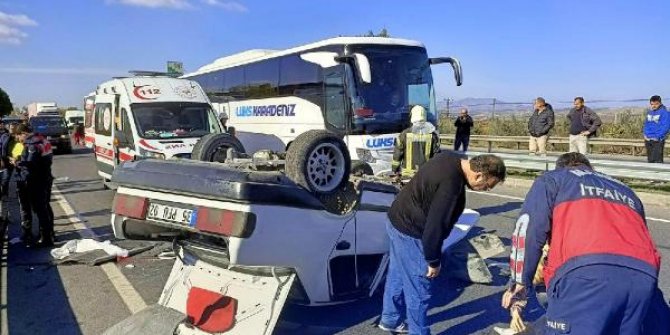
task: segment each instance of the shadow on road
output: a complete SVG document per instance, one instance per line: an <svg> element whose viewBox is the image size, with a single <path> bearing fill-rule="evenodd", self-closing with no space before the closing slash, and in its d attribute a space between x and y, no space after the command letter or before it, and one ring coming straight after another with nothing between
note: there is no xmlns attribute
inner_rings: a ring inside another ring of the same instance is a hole
<svg viewBox="0 0 670 335"><path fill-rule="evenodd" d="M1 306L7 313L7 328L10 334L81 334L80 328L72 309L57 267L51 264L50 249L42 248L27 248L21 243L8 243L7 253L3 259L3 271L7 271L6 287L7 297L7 306ZM10 241L15 238L20 236L19 211L18 204L15 198L10 201L10 223L7 228L7 236ZM38 224L36 219L33 225L34 236L38 236Z"/></svg>

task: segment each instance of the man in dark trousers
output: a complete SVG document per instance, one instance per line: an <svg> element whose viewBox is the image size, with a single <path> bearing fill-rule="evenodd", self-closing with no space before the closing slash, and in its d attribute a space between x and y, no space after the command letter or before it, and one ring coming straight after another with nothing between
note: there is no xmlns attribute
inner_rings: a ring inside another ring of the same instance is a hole
<svg viewBox="0 0 670 335"><path fill-rule="evenodd" d="M412 125L399 134L394 143L394 151L392 165L392 171L397 175L410 178L415 174L418 168L440 151L440 141L434 125L427 121L427 112L423 106L417 105L411 109L411 116L410 118Z"/></svg>
<svg viewBox="0 0 670 335"><path fill-rule="evenodd" d="M544 278L548 294L548 306L546 316L546 334L647 334L643 329L644 320L656 291L660 262L660 257L647 227L643 206L640 200L628 186L606 175L593 170L587 158L579 153L567 153L558 158L556 170L547 172L537 178L527 195L512 237L512 248L510 257L512 284L503 297L502 306L508 309L518 297L523 297L530 288L545 243L549 241L549 250L544 270Z"/></svg>
<svg viewBox="0 0 670 335"><path fill-rule="evenodd" d="M649 163L663 163L664 147L667 136L670 129L670 115L666 108L662 103L661 97L657 95L651 97L650 102L650 108L647 112L643 129L646 149Z"/></svg>
<svg viewBox="0 0 670 335"><path fill-rule="evenodd" d="M384 294L383 307L379 328L389 332L405 333L418 334L430 334L427 317L428 303L431 297L432 280L438 276L441 267L442 245L465 208L465 188L482 191L491 189L506 178L506 169L502 160L495 155L481 155L468 159L462 155L451 152L439 153L421 167L415 175L397 196L388 213L390 222L387 226L387 231L390 241L390 259Z"/></svg>
<svg viewBox="0 0 670 335"><path fill-rule="evenodd" d="M51 172L52 161L53 157L51 145L45 138L39 135L32 134L28 126L22 124L17 127L17 138L19 142L23 143L24 149L20 159L15 165L19 168L20 173L20 177L25 183L25 192L31 208L35 213L39 222L40 228L40 237L38 241L38 246L53 246L54 242L54 219L50 207L49 200L53 179ZM29 243L32 239L32 223L29 219L22 223L23 237L24 242L29 245Z"/></svg>
<svg viewBox="0 0 670 335"><path fill-rule="evenodd" d="M5 127L1 120L0 123L0 228L4 229L8 223L9 211L9 190L11 175L12 177L13 167L10 163L10 146L12 141L12 137Z"/></svg>
<svg viewBox="0 0 670 335"><path fill-rule="evenodd" d="M468 110L464 107L460 112L460 114L454 124L456 128L456 132L454 144L454 150L458 151L461 146L463 147L463 152L467 151L469 143L471 129L473 126L473 122L472 118L468 114Z"/></svg>

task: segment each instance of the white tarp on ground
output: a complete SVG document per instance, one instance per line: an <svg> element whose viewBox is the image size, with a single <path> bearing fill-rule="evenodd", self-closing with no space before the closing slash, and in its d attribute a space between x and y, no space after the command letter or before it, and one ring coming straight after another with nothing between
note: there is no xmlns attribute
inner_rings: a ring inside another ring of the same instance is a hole
<svg viewBox="0 0 670 335"><path fill-rule="evenodd" d="M128 257L128 250L119 247L115 245L112 245L110 241L102 241L102 242L91 239L82 239L78 240L72 240L58 248L52 249L50 253L53 258L58 260L63 259L74 253L82 253L95 250L104 250L109 256Z"/></svg>

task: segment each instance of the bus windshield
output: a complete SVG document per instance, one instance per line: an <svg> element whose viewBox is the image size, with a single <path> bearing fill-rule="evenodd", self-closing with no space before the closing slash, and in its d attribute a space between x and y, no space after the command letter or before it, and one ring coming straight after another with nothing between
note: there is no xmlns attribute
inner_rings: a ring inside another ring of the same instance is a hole
<svg viewBox="0 0 670 335"><path fill-rule="evenodd" d="M429 122L436 123L436 110L432 74L425 48L394 46L369 46L352 46L352 51L364 54L369 59L373 83L367 84L357 81L358 101L354 101L354 115L352 129L354 134L379 134L400 132L409 126L409 112L412 106L421 105L426 108Z"/></svg>
<svg viewBox="0 0 670 335"><path fill-rule="evenodd" d="M160 103L148 103L132 104L131 108L138 130L138 135L143 138L148 139L160 139L184 137L199 137L211 133L221 133L222 131L216 117L208 104L204 103L162 102Z"/></svg>

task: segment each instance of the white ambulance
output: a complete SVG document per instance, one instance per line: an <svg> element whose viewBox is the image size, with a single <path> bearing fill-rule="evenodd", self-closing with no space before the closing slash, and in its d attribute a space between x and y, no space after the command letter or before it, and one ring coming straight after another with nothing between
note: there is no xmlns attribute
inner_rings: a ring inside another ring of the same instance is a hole
<svg viewBox="0 0 670 335"><path fill-rule="evenodd" d="M194 145L202 136L212 133L222 133L222 127L210 104L206 95L198 83L188 80L168 77L150 73L142 73L134 77L116 78L99 85L94 94L94 110L86 120L87 138L92 143L97 163L98 173L105 181L109 181L116 166L122 162L144 158L168 159L173 158L190 158Z"/></svg>

